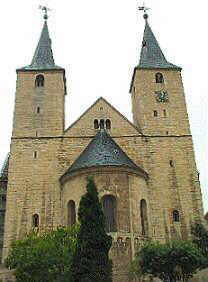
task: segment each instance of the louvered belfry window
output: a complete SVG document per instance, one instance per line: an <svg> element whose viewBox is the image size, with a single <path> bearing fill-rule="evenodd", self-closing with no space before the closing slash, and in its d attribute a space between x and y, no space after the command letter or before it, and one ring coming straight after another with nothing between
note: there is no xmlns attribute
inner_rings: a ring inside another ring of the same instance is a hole
<svg viewBox="0 0 208 282"><path fill-rule="evenodd" d="M75 202L71 200L68 202L68 226L71 226L76 223L76 209Z"/></svg>
<svg viewBox="0 0 208 282"><path fill-rule="evenodd" d="M103 209L105 217L105 222L106 232L116 232L117 228L116 219L116 198L114 196L108 195L103 197Z"/></svg>

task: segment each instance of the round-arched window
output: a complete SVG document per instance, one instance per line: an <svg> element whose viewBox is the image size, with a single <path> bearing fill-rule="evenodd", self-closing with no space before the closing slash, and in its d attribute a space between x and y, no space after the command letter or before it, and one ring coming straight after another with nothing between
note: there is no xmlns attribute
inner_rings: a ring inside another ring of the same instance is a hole
<svg viewBox="0 0 208 282"><path fill-rule="evenodd" d="M43 75L41 74L37 76L36 75L35 86L36 87L44 87L44 80L45 80Z"/></svg>
<svg viewBox="0 0 208 282"><path fill-rule="evenodd" d="M142 231L142 235L148 235L148 222L147 209L147 205L146 200L142 199L140 203L140 209L141 223Z"/></svg>
<svg viewBox="0 0 208 282"><path fill-rule="evenodd" d="M156 73L155 78L156 79L156 83L164 83L164 78L162 73Z"/></svg>
<svg viewBox="0 0 208 282"><path fill-rule="evenodd" d="M72 200L71 199L68 203L68 226L71 226L76 223L76 206L74 201Z"/></svg>
<svg viewBox="0 0 208 282"><path fill-rule="evenodd" d="M114 196L110 195L107 195L102 198L103 209L105 218L105 226L106 232L116 232L117 230L116 213L117 215L116 208L116 199Z"/></svg>
<svg viewBox="0 0 208 282"><path fill-rule="evenodd" d="M180 222L180 214L178 210L174 210L173 213L173 221L176 222Z"/></svg>
<svg viewBox="0 0 208 282"><path fill-rule="evenodd" d="M32 218L33 227L37 227L35 228L39 227L39 215L38 214L34 214Z"/></svg>

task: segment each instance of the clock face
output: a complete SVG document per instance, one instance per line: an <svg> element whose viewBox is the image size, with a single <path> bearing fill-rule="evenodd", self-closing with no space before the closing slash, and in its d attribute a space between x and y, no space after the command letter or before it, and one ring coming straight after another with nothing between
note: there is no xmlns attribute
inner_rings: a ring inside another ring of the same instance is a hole
<svg viewBox="0 0 208 282"><path fill-rule="evenodd" d="M157 91L156 93L155 91L156 97L156 101L162 103L168 102L168 95L167 91Z"/></svg>

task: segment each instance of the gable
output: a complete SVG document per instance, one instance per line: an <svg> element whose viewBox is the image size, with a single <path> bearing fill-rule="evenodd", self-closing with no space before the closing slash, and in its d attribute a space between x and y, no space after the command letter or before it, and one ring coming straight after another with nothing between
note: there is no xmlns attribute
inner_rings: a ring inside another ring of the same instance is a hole
<svg viewBox="0 0 208 282"><path fill-rule="evenodd" d="M73 136L74 137L89 136L93 136L98 132L94 127L94 120L98 120L98 121L102 120L106 121L107 119L110 120L111 124L110 134L113 136L133 136L137 135L137 136L141 134L135 126L109 103L105 99L101 97L76 121L66 130L64 136L67 137Z"/></svg>

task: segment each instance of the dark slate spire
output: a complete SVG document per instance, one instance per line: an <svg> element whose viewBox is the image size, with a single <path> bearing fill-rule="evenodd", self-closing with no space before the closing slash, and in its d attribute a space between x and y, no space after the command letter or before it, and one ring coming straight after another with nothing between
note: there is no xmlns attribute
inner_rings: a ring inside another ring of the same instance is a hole
<svg viewBox="0 0 208 282"><path fill-rule="evenodd" d="M51 47L51 39L50 39L48 27L47 20L45 20L41 35L35 52L34 56L30 65L23 68L21 69L26 70L44 70L63 69L57 66L56 66L54 61L53 54Z"/></svg>
<svg viewBox="0 0 208 282"><path fill-rule="evenodd" d="M168 62L165 57L149 25L148 20L148 16L146 13L144 16L146 23L143 40L141 53L140 57L140 61L138 67L138 68L151 69L159 68L166 69L176 69L181 70L181 68Z"/></svg>
<svg viewBox="0 0 208 282"><path fill-rule="evenodd" d="M104 130L100 130L86 148L68 170L62 177L62 178L67 175L75 171L82 169L95 167L110 166L123 166L139 171L147 178L147 173L142 169L137 166L115 142L108 133Z"/></svg>

